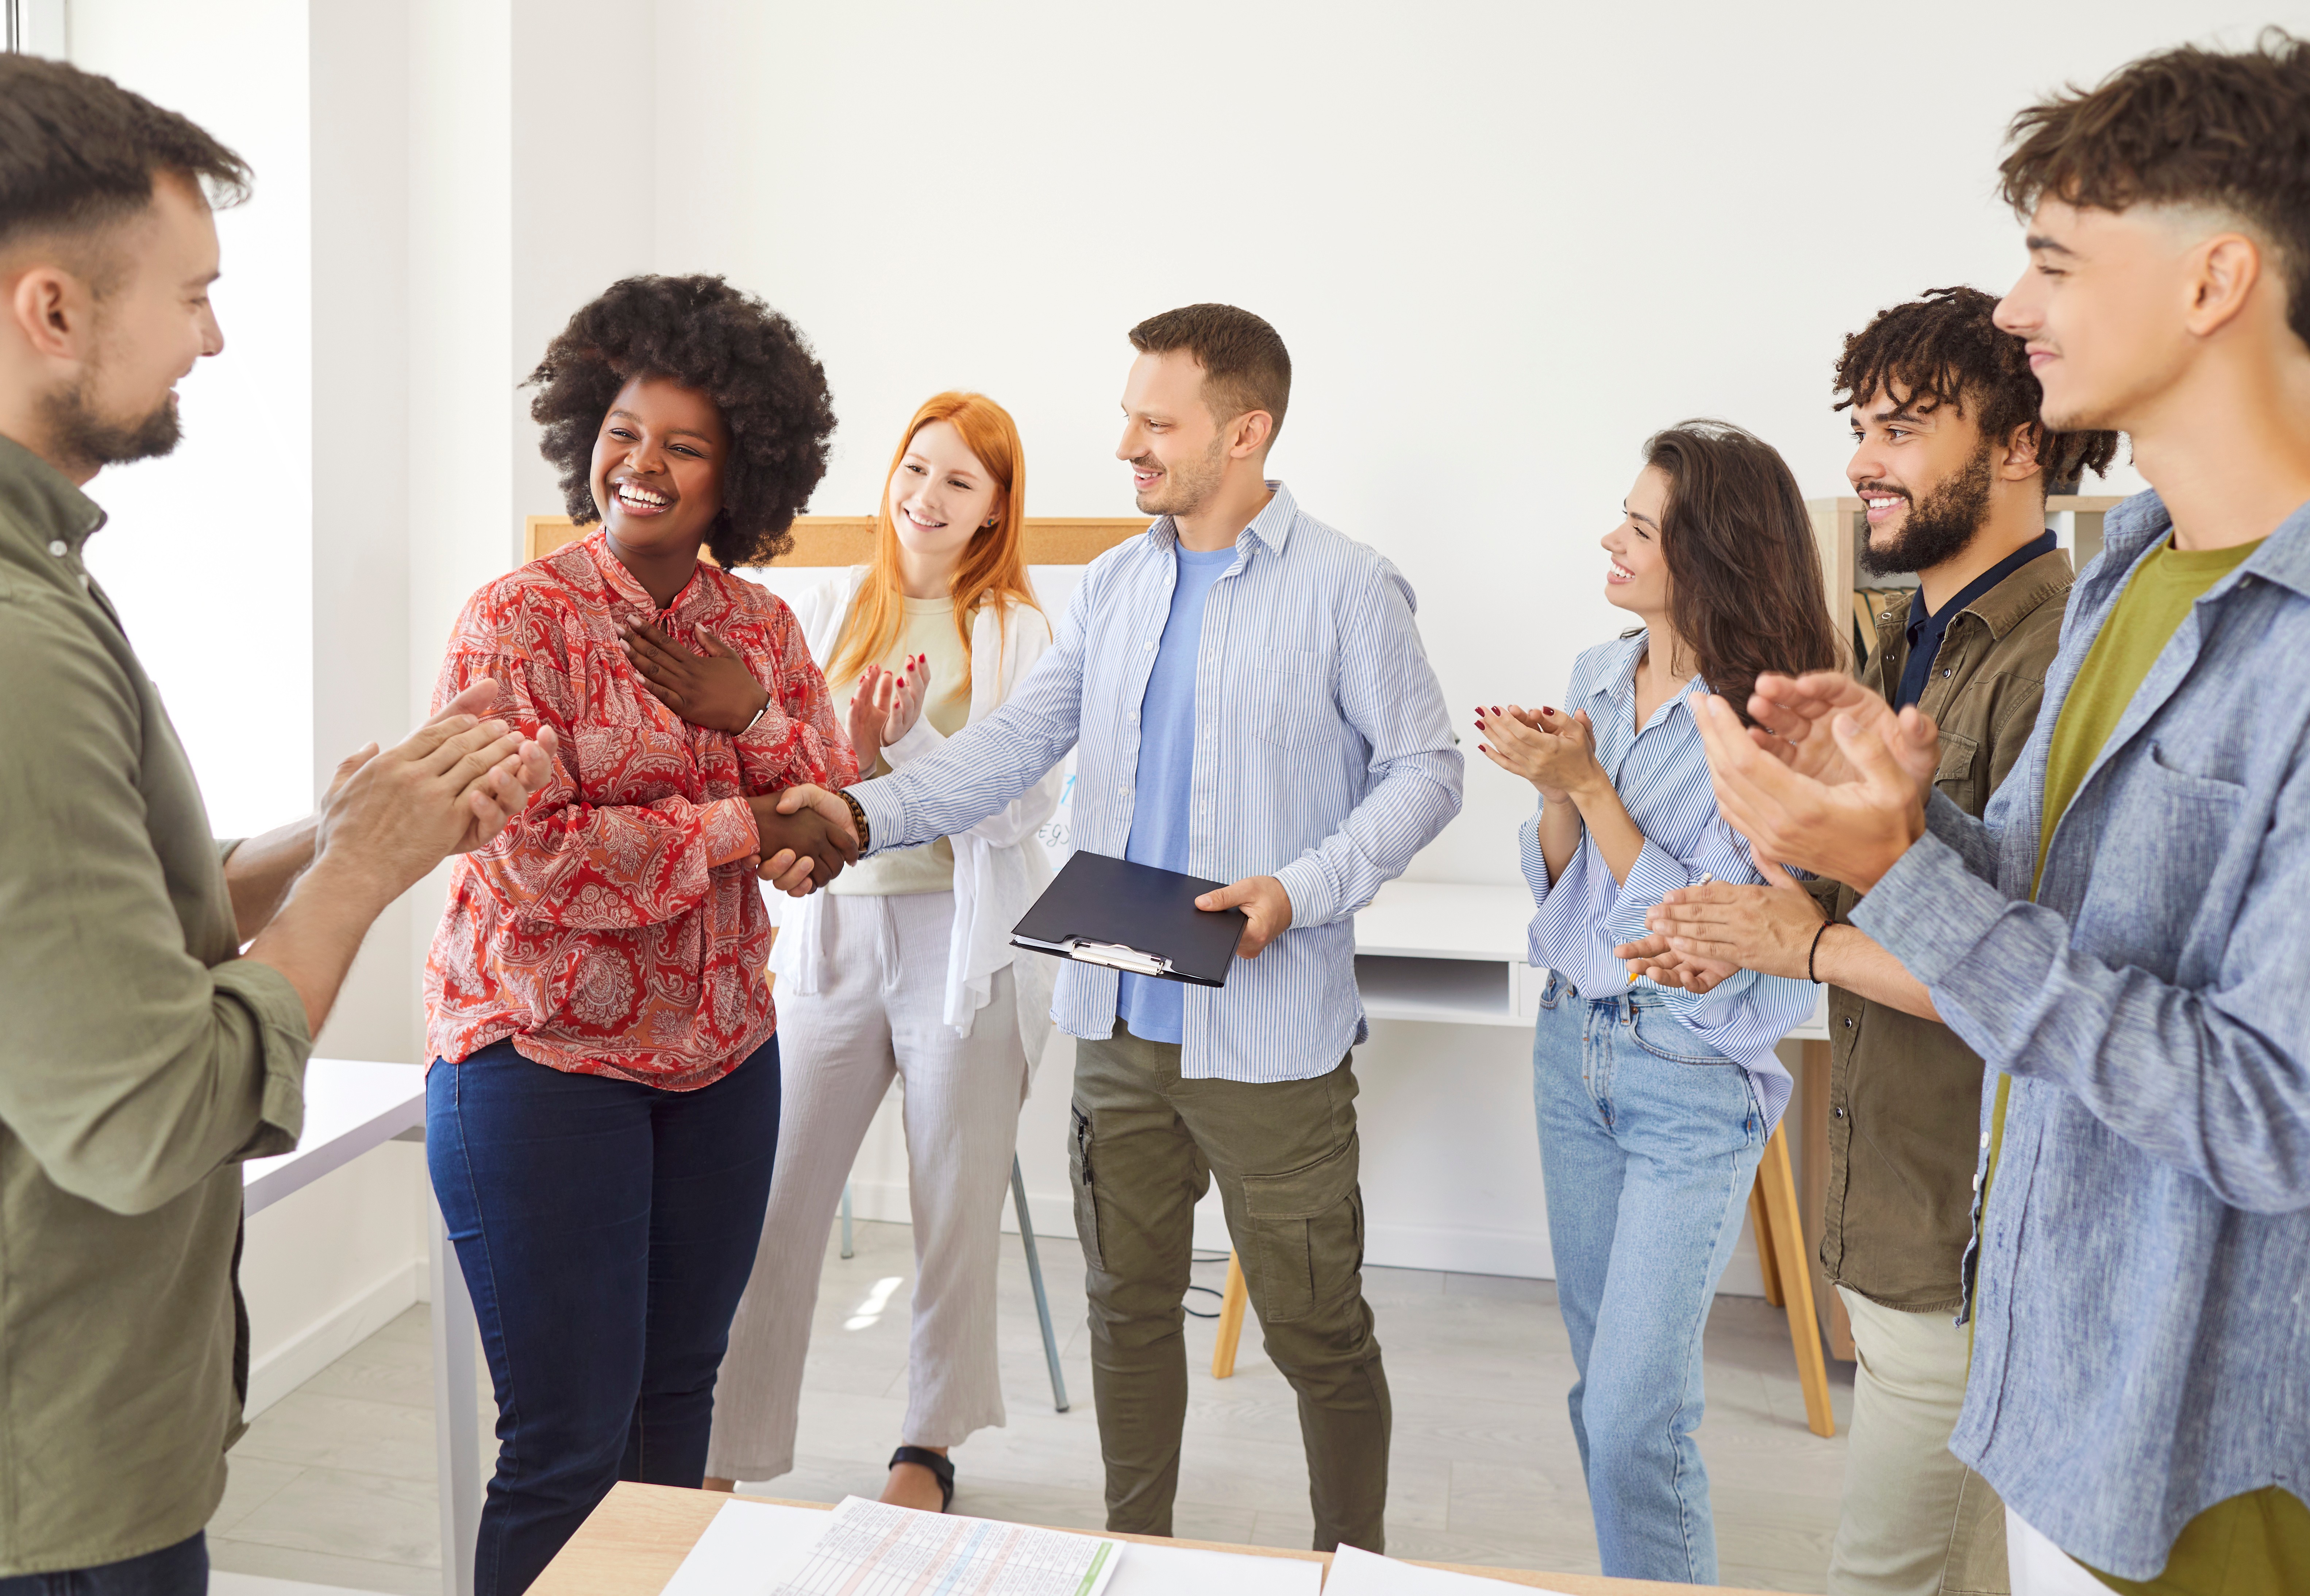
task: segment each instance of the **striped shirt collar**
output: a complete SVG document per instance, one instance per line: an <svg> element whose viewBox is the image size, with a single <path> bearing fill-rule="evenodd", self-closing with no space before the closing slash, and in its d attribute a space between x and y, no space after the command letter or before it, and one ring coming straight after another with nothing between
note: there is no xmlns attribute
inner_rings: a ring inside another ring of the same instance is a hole
<svg viewBox="0 0 2310 1596"><path fill-rule="evenodd" d="M1600 745L1607 726L1628 730L1633 736L1662 722L1664 716L1680 710L1689 716L1689 695L1695 690L1705 693L1711 690L1702 677L1697 673L1657 708L1645 728L1634 728L1635 672L1648 646L1648 632L1641 629L1618 641L1618 652L1606 670L1590 685L1587 696L1593 700L1603 700L1604 711L1591 709L1591 719L1598 725Z"/></svg>
<svg viewBox="0 0 2310 1596"><path fill-rule="evenodd" d="M1236 548L1246 552L1245 540L1251 537L1274 553L1281 554L1298 514L1294 499L1281 481L1270 479L1264 483L1272 497L1237 538ZM1168 550L1178 542L1175 518L1168 513L1153 521L1148 533L1158 547Z"/></svg>

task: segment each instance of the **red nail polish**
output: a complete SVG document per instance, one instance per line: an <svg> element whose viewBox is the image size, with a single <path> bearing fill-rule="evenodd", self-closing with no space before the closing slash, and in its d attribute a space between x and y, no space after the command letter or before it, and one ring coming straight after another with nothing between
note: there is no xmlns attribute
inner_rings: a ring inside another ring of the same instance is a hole
<svg viewBox="0 0 2310 1596"><path fill-rule="evenodd" d="M1556 712L1552 707L1542 706L1542 715L1553 716Z"/></svg>

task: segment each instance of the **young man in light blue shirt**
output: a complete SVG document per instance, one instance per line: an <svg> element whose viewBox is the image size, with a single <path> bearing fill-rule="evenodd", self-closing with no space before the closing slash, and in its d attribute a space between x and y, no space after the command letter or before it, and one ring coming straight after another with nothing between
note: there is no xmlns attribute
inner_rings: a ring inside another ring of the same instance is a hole
<svg viewBox="0 0 2310 1596"><path fill-rule="evenodd" d="M1191 987L1070 961L1059 974L1053 1018L1078 1038L1070 1168L1087 1283L1110 1531L1169 1534L1188 1387L1183 1330L1194 1204L1215 1176L1269 1355L1298 1392L1317 1547L1382 1548L1391 1410L1371 1314L1361 1296L1362 1216L1350 1048L1367 1035L1354 982L1352 915L1458 812L1463 772L1439 688L1414 628L1412 591L1387 560L1304 514L1263 466L1289 399L1290 358L1271 325L1234 307L1201 304L1136 326L1121 447L1151 529L1090 566L1049 652L1008 704L925 759L838 797L803 793L835 816L851 810L868 854L963 831L1042 776L1081 739L1072 824L1082 848L1233 883L1198 900L1203 908L1242 907L1248 922L1223 989Z"/></svg>

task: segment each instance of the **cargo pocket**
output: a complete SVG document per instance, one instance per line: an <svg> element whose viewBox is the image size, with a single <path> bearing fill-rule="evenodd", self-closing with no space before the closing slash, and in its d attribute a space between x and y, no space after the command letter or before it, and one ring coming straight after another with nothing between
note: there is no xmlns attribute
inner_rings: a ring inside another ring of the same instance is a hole
<svg viewBox="0 0 2310 1596"><path fill-rule="evenodd" d="M1263 1323L1284 1323L1301 1318L1338 1296L1356 1280L1363 1261L1364 1218L1359 1185L1359 1142L1352 1134L1342 1147L1309 1166L1281 1174L1243 1176L1242 1183L1251 1260L1248 1282Z"/></svg>
<svg viewBox="0 0 2310 1596"><path fill-rule="evenodd" d="M1094 1271L1105 1271L1099 1240L1098 1210L1095 1189L1091 1118L1080 1103L1071 1104L1073 1129L1068 1160L1076 1228L1087 1266Z"/></svg>

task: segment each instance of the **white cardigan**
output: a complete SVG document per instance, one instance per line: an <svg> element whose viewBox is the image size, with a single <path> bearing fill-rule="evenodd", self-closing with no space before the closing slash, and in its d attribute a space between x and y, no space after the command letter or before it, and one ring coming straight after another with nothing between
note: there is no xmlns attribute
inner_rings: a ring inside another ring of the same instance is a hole
<svg viewBox="0 0 2310 1596"><path fill-rule="evenodd" d="M1014 972L1019 1028L1030 1072L1038 1065L1051 1028L1050 1009L1057 961L1045 957L1020 958L1009 941L1011 930L1048 883L1051 872L1035 832L1055 814L1063 786L1062 768L1055 768L1003 810L950 840L954 853L954 922L944 982L943 1021L968 1037L978 1010L990 1002L993 973L1009 966ZM975 617L971 639L972 689L967 724L976 724L1008 699L1051 644L1051 629L1039 614L1015 603L986 604ZM821 990L823 970L823 891L797 900L764 887L772 921L780 926L769 963L785 991L813 996ZM867 568L859 567L798 597L792 606L813 658L825 669ZM882 752L894 769L935 750L947 740L921 714L907 734ZM902 972L901 979L918 979L922 972ZM873 763L862 750L862 767Z"/></svg>

